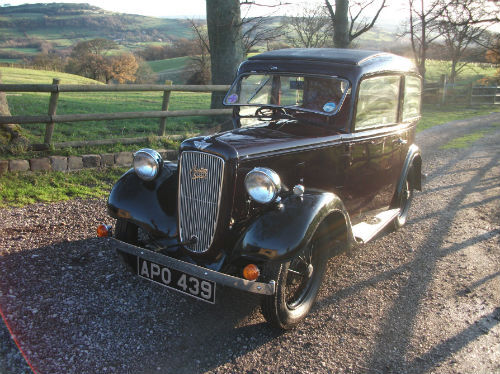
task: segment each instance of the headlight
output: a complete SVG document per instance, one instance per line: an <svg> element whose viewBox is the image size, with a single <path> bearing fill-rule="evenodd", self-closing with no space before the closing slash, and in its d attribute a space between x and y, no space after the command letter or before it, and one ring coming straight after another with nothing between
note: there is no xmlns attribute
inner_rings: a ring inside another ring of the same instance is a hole
<svg viewBox="0 0 500 374"><path fill-rule="evenodd" d="M137 175L142 179L146 181L151 181L156 177L159 172L160 168L162 164L162 159L160 154L154 150L147 148L137 151L134 155L134 159L133 163L134 169Z"/></svg>
<svg viewBox="0 0 500 374"><path fill-rule="evenodd" d="M245 178L245 186L251 198L260 203L269 203L275 200L281 189L281 183L279 175L271 169L260 167L256 167L247 174Z"/></svg>

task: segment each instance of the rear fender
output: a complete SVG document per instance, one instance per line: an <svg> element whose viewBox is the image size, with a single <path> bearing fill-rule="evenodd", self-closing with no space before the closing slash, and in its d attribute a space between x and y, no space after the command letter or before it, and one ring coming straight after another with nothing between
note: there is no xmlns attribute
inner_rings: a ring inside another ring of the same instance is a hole
<svg viewBox="0 0 500 374"><path fill-rule="evenodd" d="M108 212L112 217L124 219L134 223L150 232L161 236L172 237L177 234L177 186L178 182L177 173L177 165L173 163L165 163L158 177L149 182L141 180L132 169L125 173L113 187L107 202Z"/></svg>
<svg viewBox="0 0 500 374"><path fill-rule="evenodd" d="M301 197L292 196L282 200L281 204L275 208L266 212L253 221L239 239L233 251L233 259L239 259L254 260L258 262L267 261L286 261L294 257L300 251L307 246L319 225L329 216L333 213L341 214L342 224L346 229L348 245L354 242L349 218L344 206L339 197L331 193L318 192L305 194Z"/></svg>
<svg viewBox="0 0 500 374"><path fill-rule="evenodd" d="M418 146L412 144L409 148L404 162L402 171L396 188L395 199L393 202L394 203L399 200L397 198L400 194L408 176L412 188L422 191L421 172L421 166L422 162L421 157L421 152Z"/></svg>

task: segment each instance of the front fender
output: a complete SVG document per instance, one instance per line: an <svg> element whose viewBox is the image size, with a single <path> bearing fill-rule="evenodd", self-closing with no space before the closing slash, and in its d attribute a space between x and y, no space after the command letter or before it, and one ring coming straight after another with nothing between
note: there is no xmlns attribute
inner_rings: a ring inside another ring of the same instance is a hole
<svg viewBox="0 0 500 374"><path fill-rule="evenodd" d="M283 199L281 207L270 210L260 216L253 222L249 226L239 239L233 251L234 259L241 258L259 261L286 261L292 258L308 244L320 223L332 212L337 211L343 215L347 226L348 240L352 240L350 221L344 205L338 196L331 193L318 192L306 194L301 198L294 196Z"/></svg>
<svg viewBox="0 0 500 374"><path fill-rule="evenodd" d="M113 187L107 202L108 212L112 217L125 219L136 224L148 231L157 235L168 237L172 237L176 235L177 231L177 186L178 182L177 173L177 166L172 163L165 163L157 178L152 181L148 182L141 180L132 169L125 173Z"/></svg>

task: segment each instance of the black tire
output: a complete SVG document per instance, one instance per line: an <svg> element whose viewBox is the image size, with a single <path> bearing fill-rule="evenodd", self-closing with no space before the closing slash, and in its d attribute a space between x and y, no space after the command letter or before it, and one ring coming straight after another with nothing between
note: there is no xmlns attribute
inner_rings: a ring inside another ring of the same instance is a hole
<svg viewBox="0 0 500 374"><path fill-rule="evenodd" d="M306 317L310 310L317 296L325 271L328 258L327 251L322 248L315 248L315 244L310 244L307 249L290 261L283 263L270 263L265 266L263 270L263 276L267 281L271 280L275 280L276 284L276 293L273 295L267 295L263 297L261 307L262 313L267 321L273 326L279 329L286 330L292 329ZM308 266L312 264L312 269Z"/></svg>
<svg viewBox="0 0 500 374"><path fill-rule="evenodd" d="M118 218L116 222L114 233L114 237L117 239L130 244L137 244L138 240L138 226L134 224L123 219Z"/></svg>
<svg viewBox="0 0 500 374"><path fill-rule="evenodd" d="M413 199L414 191L411 181L410 177L412 174L412 170L409 171L398 198L398 205L400 209L400 212L393 222L394 229L397 230L402 227L406 224L409 210Z"/></svg>

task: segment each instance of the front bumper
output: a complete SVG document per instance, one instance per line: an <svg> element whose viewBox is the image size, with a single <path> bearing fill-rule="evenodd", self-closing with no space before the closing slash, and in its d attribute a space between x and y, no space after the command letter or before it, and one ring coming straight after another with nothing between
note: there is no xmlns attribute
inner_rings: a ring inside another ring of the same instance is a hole
<svg viewBox="0 0 500 374"><path fill-rule="evenodd" d="M271 295L275 294L275 281L271 281L267 283L251 281L208 269L189 263L146 249L135 246L112 238L112 246L119 251L150 261L196 276L203 279L209 280L221 285L227 286L249 292L264 295Z"/></svg>

